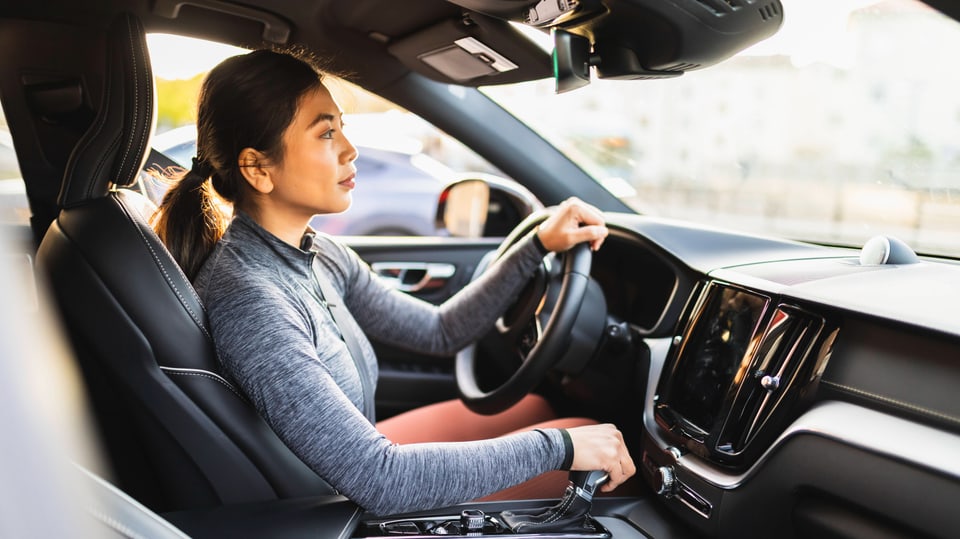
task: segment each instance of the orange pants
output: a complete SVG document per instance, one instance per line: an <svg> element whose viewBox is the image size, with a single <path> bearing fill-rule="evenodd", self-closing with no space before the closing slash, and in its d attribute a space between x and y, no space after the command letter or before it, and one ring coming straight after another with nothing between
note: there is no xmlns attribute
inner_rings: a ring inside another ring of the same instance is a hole
<svg viewBox="0 0 960 539"><path fill-rule="evenodd" d="M597 423L588 418L568 418L558 419L547 401L538 395L528 395L514 406L495 415L483 415L472 412L460 400L452 400L421 407L378 422L377 429L393 442L401 444L433 442L451 442L481 440L539 428L569 428ZM485 501L494 500L555 498L562 496L568 479L568 473L564 471L553 471L538 476L518 485L495 493L481 499Z"/></svg>

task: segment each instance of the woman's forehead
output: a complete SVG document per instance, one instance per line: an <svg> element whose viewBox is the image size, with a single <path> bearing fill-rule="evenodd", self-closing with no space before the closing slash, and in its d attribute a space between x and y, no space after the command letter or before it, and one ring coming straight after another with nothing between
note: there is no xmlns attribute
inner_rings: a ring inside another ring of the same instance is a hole
<svg viewBox="0 0 960 539"><path fill-rule="evenodd" d="M321 84L316 88L305 93L301 99L298 108L295 123L302 123L306 129L320 121L329 120L339 120L342 114L340 107L325 86Z"/></svg>

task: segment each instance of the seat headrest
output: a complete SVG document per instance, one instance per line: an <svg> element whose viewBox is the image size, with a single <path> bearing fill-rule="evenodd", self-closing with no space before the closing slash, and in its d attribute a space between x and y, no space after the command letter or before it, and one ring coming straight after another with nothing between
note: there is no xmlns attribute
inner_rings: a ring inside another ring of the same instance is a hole
<svg viewBox="0 0 960 539"><path fill-rule="evenodd" d="M137 18L129 14L121 14L110 26L107 32L103 89L92 123L73 150L67 164L60 193L59 205L64 208L80 205L89 200L106 196L112 186L128 186L134 183L148 153L156 115L155 90L143 26Z"/></svg>

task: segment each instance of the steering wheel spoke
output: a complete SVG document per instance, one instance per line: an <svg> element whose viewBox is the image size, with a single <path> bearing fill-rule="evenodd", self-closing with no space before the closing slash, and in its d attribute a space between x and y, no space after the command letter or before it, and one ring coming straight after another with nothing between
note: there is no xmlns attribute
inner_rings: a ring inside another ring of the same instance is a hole
<svg viewBox="0 0 960 539"><path fill-rule="evenodd" d="M542 327L541 322L538 316L534 316L525 327L523 332L520 335L519 341L517 344L517 349L524 362L528 359L531 352L542 338Z"/></svg>

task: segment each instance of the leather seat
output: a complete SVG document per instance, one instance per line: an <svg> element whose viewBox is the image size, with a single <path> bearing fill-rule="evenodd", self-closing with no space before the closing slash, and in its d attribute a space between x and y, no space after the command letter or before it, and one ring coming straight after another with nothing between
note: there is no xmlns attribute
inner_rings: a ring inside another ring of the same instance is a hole
<svg viewBox="0 0 960 539"><path fill-rule="evenodd" d="M103 61L95 73L85 73L85 90L96 104L92 120L67 161L59 198L60 212L44 236L37 254L38 271L48 280L90 391L93 410L118 485L154 510L161 511L282 498L333 494L332 488L297 458L276 436L239 392L218 373L218 364L204 310L191 285L148 224L143 196L123 187L134 185L148 153L155 112L153 81L142 25L135 17L124 15L108 28L101 47Z"/></svg>

